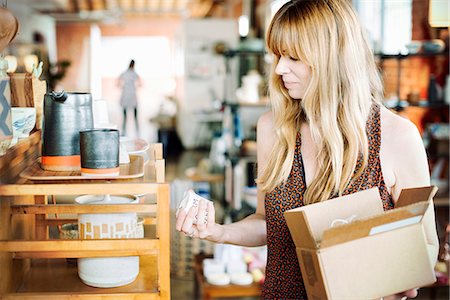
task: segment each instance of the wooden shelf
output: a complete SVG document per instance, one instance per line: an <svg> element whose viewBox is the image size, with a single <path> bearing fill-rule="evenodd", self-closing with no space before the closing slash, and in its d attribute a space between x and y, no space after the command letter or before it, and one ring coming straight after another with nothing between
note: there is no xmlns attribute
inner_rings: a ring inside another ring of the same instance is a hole
<svg viewBox="0 0 450 300"><path fill-rule="evenodd" d="M194 167L192 167L185 170L185 174L188 179L192 181L199 182L223 182L224 180L224 175L222 174L214 174L210 173L206 174L204 173L198 172L198 168Z"/></svg>
<svg viewBox="0 0 450 300"><path fill-rule="evenodd" d="M22 284L16 293L3 295L4 299L22 299L33 298L38 295L43 299L66 299L75 298L74 294L78 294L80 299L87 299L91 298L99 299L99 297L114 299L156 299L158 295L158 277L157 256L142 256L140 259L140 272L138 278L132 283L125 286L114 288L96 288L86 285L79 279L76 264L70 263L64 259L36 259L32 261L30 270L25 275Z"/></svg>
<svg viewBox="0 0 450 300"><path fill-rule="evenodd" d="M0 299L97 299L125 299L129 300L152 299L170 299L170 289L169 184L164 182L164 162L161 144L150 145L148 154L149 160L144 167L144 177L129 179L97 179L32 181L18 176L22 171L36 161L40 151L40 132L37 132L8 151L0 160ZM62 219L53 218L54 214L62 214L131 213L145 217L145 237L141 239L83 239L72 240L50 239L50 227L76 221L73 217ZM140 270L138 278L132 283L121 287L104 289L89 287L80 280L76 266L67 262L65 258L100 257L116 257L119 256L140 256ZM83 194L146 195L139 204L84 205L51 203L57 196Z"/></svg>
<svg viewBox="0 0 450 300"><path fill-rule="evenodd" d="M194 269L195 273L196 293L196 298L199 299L201 292L203 300L204 299L234 297L254 296L256 297L261 295L261 284L257 283L253 283L246 286L242 286L233 284L229 284L224 286L220 286L212 285L207 282L205 277L203 271L202 263L205 258L212 258L212 255L204 255L200 254L195 256L195 260Z"/></svg>

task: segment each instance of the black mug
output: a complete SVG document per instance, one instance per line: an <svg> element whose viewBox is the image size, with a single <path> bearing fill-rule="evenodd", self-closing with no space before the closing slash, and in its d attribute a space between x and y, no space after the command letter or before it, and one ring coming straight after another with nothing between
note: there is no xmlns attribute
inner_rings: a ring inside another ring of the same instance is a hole
<svg viewBox="0 0 450 300"><path fill-rule="evenodd" d="M115 176L119 175L119 131L116 129L92 129L88 130L80 131L80 143L81 165L81 174L84 176Z"/></svg>

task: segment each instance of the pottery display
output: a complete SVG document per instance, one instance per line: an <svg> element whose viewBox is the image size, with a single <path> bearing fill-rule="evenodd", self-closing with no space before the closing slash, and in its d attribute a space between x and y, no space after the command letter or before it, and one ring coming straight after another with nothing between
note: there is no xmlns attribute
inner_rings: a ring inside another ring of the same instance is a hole
<svg viewBox="0 0 450 300"><path fill-rule="evenodd" d="M252 70L246 75L242 77L242 86L236 90L236 95L238 100L242 102L246 102L255 103L260 101L260 97L259 90L262 79L260 75L256 70Z"/></svg>
<svg viewBox="0 0 450 300"><path fill-rule="evenodd" d="M42 129L43 115L43 107L44 97L46 93L47 89L47 85L45 80L40 80L36 77L29 73L10 73L11 93L11 107L34 107L36 110L36 129Z"/></svg>
<svg viewBox="0 0 450 300"><path fill-rule="evenodd" d="M13 143L16 143L18 139L28 137L30 133L35 126L36 122L36 109L33 107L12 107L11 110L12 117L13 137Z"/></svg>
<svg viewBox="0 0 450 300"><path fill-rule="evenodd" d="M60 230L59 235L61 239L78 239L79 237L78 228L78 224L76 223L67 223L62 225Z"/></svg>
<svg viewBox="0 0 450 300"><path fill-rule="evenodd" d="M127 157L130 155L138 155L143 157L144 161L144 163L148 162L149 158L147 152L149 148L149 144L146 140L139 138L133 138L125 136L121 136L120 139L120 151L124 154L122 155L129 154L125 156ZM122 162L122 157L121 159L121 164Z"/></svg>
<svg viewBox="0 0 450 300"><path fill-rule="evenodd" d="M422 43L421 41L413 40L413 41L405 46L407 49L409 54L418 54L422 47Z"/></svg>
<svg viewBox="0 0 450 300"><path fill-rule="evenodd" d="M426 54L427 53L435 54L443 52L445 48L445 42L439 39L434 39L432 40L428 40L423 42L423 50Z"/></svg>
<svg viewBox="0 0 450 300"><path fill-rule="evenodd" d="M78 259L78 274L81 280L86 284L91 286L105 288L122 286L133 282L137 277L139 273L139 256L129 256L127 257L82 258ZM78 221L79 235L80 239L112 239L137 238L137 213L113 213L111 214L79 214ZM96 204L100 205L105 204L125 204L138 203L138 198L134 196L96 195L86 195L75 198L75 201L79 204Z"/></svg>
<svg viewBox="0 0 450 300"><path fill-rule="evenodd" d="M80 131L80 143L81 165L81 174L84 176L102 176L106 175L119 176L119 131L116 129L91 129L89 130Z"/></svg>
<svg viewBox="0 0 450 300"><path fill-rule="evenodd" d="M45 95L44 100L44 114L43 137L41 164L42 168L46 170L57 171L75 171L80 170L81 164L79 134L80 131L93 128L92 98L90 93L67 93L63 91L61 92L52 92Z"/></svg>
<svg viewBox="0 0 450 300"><path fill-rule="evenodd" d="M118 129L116 124L114 124L110 123L107 101L102 99L98 99L93 101L93 112L94 128L103 128Z"/></svg>

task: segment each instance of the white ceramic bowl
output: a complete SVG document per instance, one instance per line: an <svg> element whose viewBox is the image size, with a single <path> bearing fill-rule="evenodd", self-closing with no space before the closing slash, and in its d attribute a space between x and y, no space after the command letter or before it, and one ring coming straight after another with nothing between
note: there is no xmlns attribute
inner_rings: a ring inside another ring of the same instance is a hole
<svg viewBox="0 0 450 300"><path fill-rule="evenodd" d="M434 40L430 40L424 41L423 45L423 49L425 53L430 53L434 54L443 52L445 48L445 42L439 39L432 39Z"/></svg>
<svg viewBox="0 0 450 300"><path fill-rule="evenodd" d="M414 54L418 53L421 49L422 47L422 43L421 41L413 40L413 41L405 46L408 50L409 55L410 54Z"/></svg>
<svg viewBox="0 0 450 300"><path fill-rule="evenodd" d="M31 131L34 127L36 123L36 109L33 107L12 107L11 110L12 115L13 137L16 138L23 138L28 137Z"/></svg>

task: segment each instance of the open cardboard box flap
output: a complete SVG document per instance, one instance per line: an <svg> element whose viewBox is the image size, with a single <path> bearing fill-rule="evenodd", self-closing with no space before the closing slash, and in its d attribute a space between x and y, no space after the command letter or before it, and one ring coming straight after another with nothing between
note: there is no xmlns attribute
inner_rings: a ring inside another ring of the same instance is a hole
<svg viewBox="0 0 450 300"><path fill-rule="evenodd" d="M324 231L330 227L332 222L336 219L346 219L353 216L358 219L372 216L383 212L382 202L380 198L378 188L374 188L364 191L332 199L322 202L297 208L284 212L284 215L292 237L297 248L318 249L320 245Z"/></svg>
<svg viewBox="0 0 450 300"><path fill-rule="evenodd" d="M356 193L328 200L323 202L301 207L287 211L284 214L293 239L297 248L319 249L370 235L421 222L437 189L435 186L419 188L403 189L396 205L396 209L384 212L378 189L374 188ZM337 219L347 219L354 216L356 220L344 225L331 228L331 223Z"/></svg>
<svg viewBox="0 0 450 300"><path fill-rule="evenodd" d="M421 222L430 205L430 203L437 190L435 186L428 187L407 189L402 190L395 209L364 218L360 218L353 222L325 230L320 246L322 248L331 246L367 236L392 230Z"/></svg>

